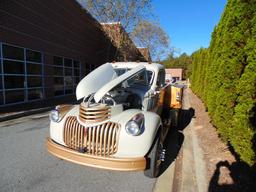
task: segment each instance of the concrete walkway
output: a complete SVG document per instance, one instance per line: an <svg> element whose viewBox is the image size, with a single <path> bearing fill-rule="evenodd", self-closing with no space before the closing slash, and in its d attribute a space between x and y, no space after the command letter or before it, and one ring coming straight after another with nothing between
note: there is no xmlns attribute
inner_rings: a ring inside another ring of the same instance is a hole
<svg viewBox="0 0 256 192"><path fill-rule="evenodd" d="M15 112L3 113L0 114L0 122L6 121L19 118L27 116L41 113L49 111L54 108L53 106L51 107L47 107L43 108L33 109L22 111Z"/></svg>
<svg viewBox="0 0 256 192"><path fill-rule="evenodd" d="M179 133L183 135L184 139L182 144L182 148L180 149L175 161L170 164L170 165L165 171L157 180L154 188L154 192L207 192L206 167L205 162L203 158L203 154L202 150L199 145L197 137L194 130L195 128L195 119L191 117L188 117L189 113L194 110L191 107L190 102L189 95L191 91L190 89L185 89L184 93L183 102L183 112L186 112L186 117L181 121L186 121L186 118L189 119L188 125L182 127Z"/></svg>
<svg viewBox="0 0 256 192"><path fill-rule="evenodd" d="M183 150L181 151L183 152L182 157L183 155L182 162L182 175L180 191L187 192L193 192L197 191L199 192L203 192L207 191L206 168L205 162L203 158L203 154L202 150L199 145L197 137L194 130L195 128L194 122L195 120L193 117L191 121L189 124L184 130L183 132L184 136ZM190 109L191 105L190 106L189 94L191 90L186 88L183 100L183 109L188 110Z"/></svg>
<svg viewBox="0 0 256 192"><path fill-rule="evenodd" d="M173 187L172 183L173 184L175 169L175 163L176 162L172 163L164 173L160 176L158 178L155 184L154 191L155 192L171 192L173 188Z"/></svg>

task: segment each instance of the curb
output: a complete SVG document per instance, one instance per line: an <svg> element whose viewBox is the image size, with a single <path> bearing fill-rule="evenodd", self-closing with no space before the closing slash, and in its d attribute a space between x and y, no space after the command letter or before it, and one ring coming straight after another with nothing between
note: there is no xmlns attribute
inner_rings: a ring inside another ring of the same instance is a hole
<svg viewBox="0 0 256 192"><path fill-rule="evenodd" d="M182 170L182 179L180 191L194 191L203 192L207 191L206 171L206 165L203 156L203 152L199 145L196 133L194 129L195 127L195 119L192 119L191 121L183 132L185 137L183 145L183 149ZM190 104L190 100L189 95L190 89L188 89L185 97L184 98L184 107L187 108L191 106Z"/></svg>
<svg viewBox="0 0 256 192"><path fill-rule="evenodd" d="M18 118L27 116L36 114L48 111L54 108L55 107L45 107L47 108L34 109L25 111L17 112L12 114L6 115L2 117L0 117L0 122L2 122Z"/></svg>

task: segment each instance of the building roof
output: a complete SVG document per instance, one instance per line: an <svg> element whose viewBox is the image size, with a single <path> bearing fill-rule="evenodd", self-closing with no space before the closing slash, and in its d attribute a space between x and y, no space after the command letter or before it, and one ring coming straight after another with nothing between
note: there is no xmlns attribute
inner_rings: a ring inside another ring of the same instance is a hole
<svg viewBox="0 0 256 192"><path fill-rule="evenodd" d="M134 68L140 65L144 66L147 68L145 69L150 69L156 71L161 70L159 69L164 69L164 66L160 64L156 63L140 62L116 62L114 63L110 63L116 68Z"/></svg>
<svg viewBox="0 0 256 192"><path fill-rule="evenodd" d="M137 47L137 48L147 61L151 62L151 56L148 48L146 47Z"/></svg>

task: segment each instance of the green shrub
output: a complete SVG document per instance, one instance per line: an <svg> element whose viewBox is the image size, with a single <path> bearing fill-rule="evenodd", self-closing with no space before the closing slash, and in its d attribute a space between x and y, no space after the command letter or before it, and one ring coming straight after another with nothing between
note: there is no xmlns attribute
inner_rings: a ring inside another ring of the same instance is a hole
<svg viewBox="0 0 256 192"><path fill-rule="evenodd" d="M233 146L235 151L239 154L241 159L251 165L255 163L256 150L254 145L256 136L255 114L256 104L256 0L228 0L226 7L218 25L214 29L211 40L210 47L206 49L200 49L192 54L192 73L191 77L192 85L192 89L197 95L201 97L207 107L213 123L217 128L224 141L228 142Z"/></svg>

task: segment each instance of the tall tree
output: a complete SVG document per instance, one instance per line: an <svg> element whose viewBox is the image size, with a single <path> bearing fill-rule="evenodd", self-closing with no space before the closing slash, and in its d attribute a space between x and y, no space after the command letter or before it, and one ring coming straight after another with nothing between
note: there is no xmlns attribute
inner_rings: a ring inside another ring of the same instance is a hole
<svg viewBox="0 0 256 192"><path fill-rule="evenodd" d="M100 22L121 22L124 28L128 33L132 31L133 31L134 27L138 25L141 21L149 18L153 18L152 11L152 0L77 0Z"/></svg>
<svg viewBox="0 0 256 192"><path fill-rule="evenodd" d="M256 48L256 15L256 0L228 0L225 10L218 25L214 29L211 40L210 47L206 49L205 54L200 50L193 54L192 83L192 88L195 93L202 97L207 107L213 123L217 128L222 138L233 146L234 150L239 154L241 159L251 165L256 164L256 85Z"/></svg>
<svg viewBox="0 0 256 192"><path fill-rule="evenodd" d="M92 15L102 23L117 22L121 22L122 26L133 40L135 42L136 46L148 48L150 53L153 60L159 60L165 55L171 51L171 49L169 46L169 37L157 22L157 17L153 14L152 7L152 0L78 0Z"/></svg>
<svg viewBox="0 0 256 192"><path fill-rule="evenodd" d="M131 35L132 38L138 47L144 47L148 48L153 59L158 61L170 51L169 44L169 38L168 36L162 28L156 23L154 23L146 21L141 21L134 29Z"/></svg>
<svg viewBox="0 0 256 192"><path fill-rule="evenodd" d="M188 55L186 53L182 53L179 57L174 57L173 50L171 52L166 59L161 62L166 68L182 68L183 70L183 78L187 79L190 76L191 72L192 58Z"/></svg>

